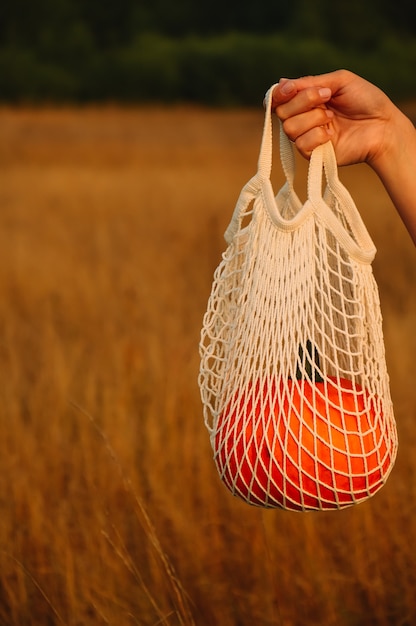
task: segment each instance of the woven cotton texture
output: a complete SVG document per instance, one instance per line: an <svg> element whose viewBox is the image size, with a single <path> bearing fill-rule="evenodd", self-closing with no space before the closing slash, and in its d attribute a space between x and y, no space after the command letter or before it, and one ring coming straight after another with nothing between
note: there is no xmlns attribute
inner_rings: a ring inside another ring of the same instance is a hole
<svg viewBox="0 0 416 626"><path fill-rule="evenodd" d="M201 334L200 352L201 360L199 381L206 425L209 431L216 465L221 479L233 494L256 506L282 508L297 511L339 509L364 501L380 489L391 471L397 453L397 436L385 359L379 296L371 265L376 250L351 197L339 180L332 143L321 146L313 152L309 168L307 201L302 205L293 187L295 162L292 146L282 131L280 135L281 161L287 182L275 197L270 180L272 156L272 124L270 107L271 89L266 99L266 115L258 171L242 190L226 235L228 246L216 271Z"/></svg>

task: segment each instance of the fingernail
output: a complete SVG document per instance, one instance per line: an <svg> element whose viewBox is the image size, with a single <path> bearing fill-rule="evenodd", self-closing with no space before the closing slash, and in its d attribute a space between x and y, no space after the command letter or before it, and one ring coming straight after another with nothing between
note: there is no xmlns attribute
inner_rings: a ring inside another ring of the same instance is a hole
<svg viewBox="0 0 416 626"><path fill-rule="evenodd" d="M320 88L319 90L319 94L322 99L328 99L331 97L332 93L330 89L328 88Z"/></svg>
<svg viewBox="0 0 416 626"><path fill-rule="evenodd" d="M289 80L288 79L286 83L285 81L281 88L281 93L284 95L288 95L294 91L295 89L295 84L293 81Z"/></svg>

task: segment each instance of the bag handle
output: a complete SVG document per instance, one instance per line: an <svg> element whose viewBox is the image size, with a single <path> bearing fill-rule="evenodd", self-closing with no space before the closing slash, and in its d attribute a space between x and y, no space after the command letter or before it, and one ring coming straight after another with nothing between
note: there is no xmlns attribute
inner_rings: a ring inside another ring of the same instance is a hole
<svg viewBox="0 0 416 626"><path fill-rule="evenodd" d="M278 83L274 83L265 96L265 115L263 131L256 175L246 184L241 193L230 224L225 234L225 238L229 243L235 234L241 227L242 217L249 204L256 196L259 189L263 187L270 217L279 229L288 232L296 229L314 212L335 236L348 253L359 262L370 263L374 258L376 249L354 202L351 196L338 177L338 168L332 143L330 141L316 148L311 155L308 172L307 200L303 206L294 188L294 182L296 166L294 148L280 124L280 159L286 182L275 199L270 180L272 167L273 139L273 128L271 104L273 91ZM322 192L323 172L325 176L327 189L339 202L340 206L350 230L345 228L325 201ZM277 200L283 198L290 201L296 215L288 220L280 214Z"/></svg>
<svg viewBox="0 0 416 626"><path fill-rule="evenodd" d="M299 214L289 220L285 219L280 213L278 206L274 203L272 218L276 224L285 230L291 230L290 226L297 226L310 215L310 209L307 205L311 203L314 213L325 223L341 244L355 259L364 263L370 263L374 258L376 249L357 208L351 196L339 179L335 152L331 141L316 148L311 155L308 172L308 187L307 191L308 199L303 208L293 187L295 172L295 158L293 145L288 138L280 123L280 156L282 168L286 179L286 184L280 193L290 193L292 202L299 210ZM272 94L276 84L266 92L265 103L266 111L263 135L258 163L258 170L260 178L270 180L272 164L272 114L271 110ZM325 201L322 192L323 173L324 172L328 191L337 200L349 227L348 231Z"/></svg>
<svg viewBox="0 0 416 626"><path fill-rule="evenodd" d="M315 212L335 236L340 243L354 259L364 263L371 263L376 253L376 249L359 212L349 192L339 179L336 158L332 142L328 141L327 143L319 146L312 153L308 173L308 198L314 207ZM339 206L349 226L348 231L325 201L322 192L322 175L324 171L328 192L339 201Z"/></svg>
<svg viewBox="0 0 416 626"><path fill-rule="evenodd" d="M264 99L265 115L262 137L258 162L257 172L248 182L243 188L238 199L231 221L224 235L226 242L230 243L235 235L241 228L242 219L245 214L248 207L257 195L262 183L266 182L270 183L272 164L273 140L273 130L271 106L272 94L274 88L279 83L275 83L267 92ZM286 197L290 197L297 214L301 210L302 204L294 189L294 181L296 165L294 152L291 147L290 143L284 133L282 128L281 133L286 137L287 142L280 140L281 162L285 177L286 183L280 191Z"/></svg>

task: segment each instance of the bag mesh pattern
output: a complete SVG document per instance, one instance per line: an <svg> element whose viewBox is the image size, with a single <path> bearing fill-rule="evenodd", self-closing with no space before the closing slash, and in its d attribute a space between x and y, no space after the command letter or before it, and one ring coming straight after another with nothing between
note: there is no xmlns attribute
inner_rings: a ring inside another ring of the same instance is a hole
<svg viewBox="0 0 416 626"><path fill-rule="evenodd" d="M209 431L217 469L222 480L232 493L252 505L300 511L344 508L365 500L381 489L391 470L397 453L397 436L385 359L379 296L371 265L375 248L350 195L339 181L334 153L331 143L314 150L309 167L307 201L302 205L293 187L295 163L293 148L281 129L280 152L286 183L275 197L270 180L272 149L272 127L269 95L266 99L266 114L258 171L242 190L226 235L228 246L215 273L201 334L200 350L201 358L199 381L206 425Z"/></svg>

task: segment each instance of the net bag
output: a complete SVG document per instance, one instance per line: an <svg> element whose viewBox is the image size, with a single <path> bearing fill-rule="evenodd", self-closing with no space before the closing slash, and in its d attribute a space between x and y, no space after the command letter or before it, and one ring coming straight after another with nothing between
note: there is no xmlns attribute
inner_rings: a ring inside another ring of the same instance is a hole
<svg viewBox="0 0 416 626"><path fill-rule="evenodd" d="M271 88L266 96L266 112L257 172L242 190L225 236L228 245L216 270L201 333L199 383L204 413L219 476L231 492L252 505L298 511L340 509L365 501L383 486L392 468L397 453L397 435L386 367L379 296L371 265L376 250L349 192L340 182L332 142L314 149L308 169L307 200L302 204L294 189L295 157L292 145L280 127L280 158L286 182L275 197L270 179L272 162Z"/></svg>

